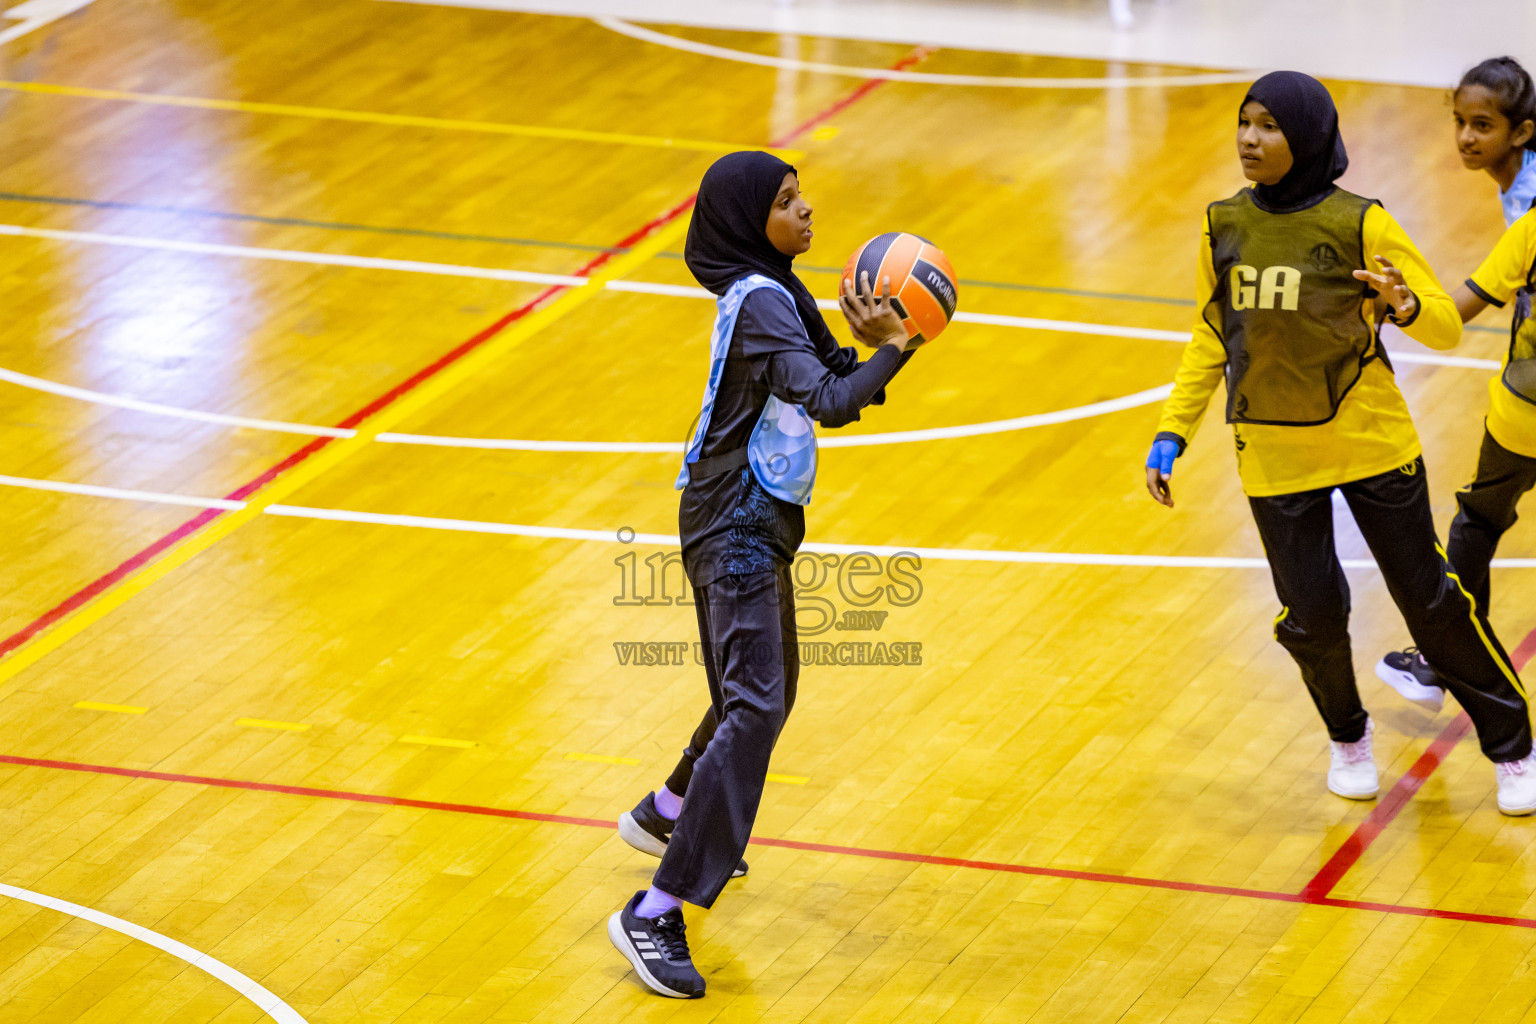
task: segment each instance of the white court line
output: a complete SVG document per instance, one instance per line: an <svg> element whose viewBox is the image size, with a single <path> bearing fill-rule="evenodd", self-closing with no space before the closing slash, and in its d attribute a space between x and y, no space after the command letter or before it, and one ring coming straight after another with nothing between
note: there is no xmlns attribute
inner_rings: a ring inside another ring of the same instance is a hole
<svg viewBox="0 0 1536 1024"><path fill-rule="evenodd" d="M1033 330L1055 331L1059 332L1187 343L1191 335L1189 330L1177 331L1059 320L957 311L952 320L958 322ZM836 301L822 308L838 309Z"/></svg>
<svg viewBox="0 0 1536 1024"><path fill-rule="evenodd" d="M974 436L1020 430L1090 418L1166 399L1173 385L1164 385L1142 392L1082 406L1002 420L945 427L820 439L819 446L827 448L872 446ZM158 415L276 431L334 437L352 437L357 431L214 414L128 399L61 384L0 368L0 380L24 387L92 403L121 407ZM492 450L588 453L682 453L683 442L624 442L504 439L426 435L384 432L374 439L384 443Z"/></svg>
<svg viewBox="0 0 1536 1024"><path fill-rule="evenodd" d="M1269 569L1267 560L1261 557L1174 556L941 548L914 546L840 544L825 542L804 542L798 550L812 553L843 554L866 553L884 558L909 553L930 560L1073 566L1235 569ZM627 541L619 539L619 531L551 527L279 505L266 508L268 514L297 518L539 538L599 542L624 546L637 543L680 548L679 536L634 532ZM1524 559L1494 559L1491 564L1497 568L1536 568L1536 558ZM1375 569L1375 562L1369 559L1340 559L1340 564L1347 569Z"/></svg>
<svg viewBox="0 0 1536 1024"><path fill-rule="evenodd" d="M1441 355L1437 353L1413 353L1388 350L1388 356L1393 363L1434 365L1485 370L1498 370L1502 364L1496 360Z"/></svg>
<svg viewBox="0 0 1536 1024"><path fill-rule="evenodd" d="M35 228L0 223L0 235L181 252L576 287L588 284L588 278L461 265L387 259ZM1012 431L1082 419L1143 405L1167 397L1167 385L1132 395L1063 410L989 422L890 433L826 438L822 447L854 447L936 440ZM355 436L355 430L198 411L92 391L0 368L0 381L77 400L170 417L269 431L342 438ZM563 452L665 453L682 451L681 443L497 439L390 433L377 437L387 443L482 449ZM954 322L1085 335L1187 343L1189 332L1106 324L958 311ZM714 299L707 290L694 286L620 280L606 284L611 291L693 299ZM1497 370L1498 361L1427 353L1389 352L1393 362ZM835 300L818 300L818 307L831 311L839 308Z"/></svg>
<svg viewBox="0 0 1536 1024"><path fill-rule="evenodd" d="M1268 564L1263 558L1231 558L1184 556L1154 556L1066 553L876 545L858 545L806 542L798 550L815 553L850 554L863 552L878 556L913 554L933 560L1084 566L1120 566L1267 569ZM267 514L297 518L539 538L597 542L619 545L644 544L666 547L681 547L677 535L634 533L628 542L619 540L617 531L535 526L491 522L280 505L270 505ZM1374 563L1362 560L1345 560L1346 568L1372 568Z"/></svg>
<svg viewBox="0 0 1536 1024"><path fill-rule="evenodd" d="M941 548L913 546L839 544L826 542L808 542L801 545L801 551L835 554L867 553L884 557L906 553L933 560L1076 566L1267 569L1266 559L1250 557L1174 556ZM265 508L264 513L281 517L546 539L558 539L626 545L638 543L669 547L681 546L677 535L640 533L610 529L600 530L543 526L273 504ZM39 490L60 490L95 496L182 505L241 506L238 502L144 491L131 491L0 475L0 485ZM1493 568L1536 568L1536 558L1492 560ZM1374 562L1366 559L1341 559L1344 568L1374 569ZM627 540L618 539L622 531L630 534Z"/></svg>
<svg viewBox="0 0 1536 1024"><path fill-rule="evenodd" d="M1157 72L1167 65L1222 73L1237 67L1301 67L1318 78L1428 86L1438 95L1424 98L1424 108L1489 51L1488 26L1497 25L1516 53L1536 27L1536 7L1520 0L1415 0L1389 5L1394 17L1382 19L1382 5L1347 0L1284 0L1278 3L1226 2L1219 0L1134 0L1134 29L1117 28L1103 0L1070 3L991 0L533 0L407 0L443 6L581 18L610 17L651 25L673 26L797 37L803 53L831 39L950 48L992 54L1018 54L1155 65L1141 70Z"/></svg>
<svg viewBox="0 0 1536 1024"><path fill-rule="evenodd" d="M497 280L512 282L577 287L589 283L589 279L582 277L449 264L254 247L85 232L44 229L0 223L0 235L40 238L59 241L91 243L154 250L261 259L288 262Z"/></svg>
<svg viewBox="0 0 1536 1024"><path fill-rule="evenodd" d="M477 533L536 538L587 541L604 541L618 545L617 531L535 526L450 518L374 513L274 504L264 510L268 514L284 517ZM681 546L679 538L671 535L636 533L631 542L673 547Z"/></svg>
<svg viewBox="0 0 1536 1024"><path fill-rule="evenodd" d="M638 40L692 53L761 66L869 79L956 86L1054 89L1100 89L1221 85L1253 82L1263 72L1251 71L1170 76L1124 77L1041 77L983 76L901 71L836 65L763 55L706 44L649 30L612 17L598 17L591 20L610 30Z"/></svg>
<svg viewBox="0 0 1536 1024"><path fill-rule="evenodd" d="M195 507L214 508L233 511L243 508L247 503L228 499L208 498L83 484L0 475L0 485L110 498Z"/></svg>
<svg viewBox="0 0 1536 1024"><path fill-rule="evenodd" d="M466 265L365 257L297 250L277 249L36 228L0 223L0 235L4 235L168 251L405 272L572 287L587 285L589 278ZM1036 330L1188 343L1190 332L1118 325L957 311L953 322ZM715 297L702 287L617 279L605 285L610 291L713 301ZM1430 353L1391 353L1394 361L1497 370L1498 362ZM837 311L836 300L817 300L820 310Z"/></svg>
<svg viewBox="0 0 1536 1024"><path fill-rule="evenodd" d="M89 5L94 0L26 0L7 9L0 16L8 20L20 19L19 23L0 33L0 46L11 42Z"/></svg>
<svg viewBox="0 0 1536 1024"><path fill-rule="evenodd" d="M462 437L385 432L377 435L374 440L385 443L493 450L580 453L664 453L681 454L686 446L681 442L630 442L539 440ZM826 447L826 439L818 439L818 446Z"/></svg>
<svg viewBox="0 0 1536 1024"><path fill-rule="evenodd" d="M973 424L864 435L833 436L817 440L817 446L823 448L855 447L948 439L1014 431L1090 418L1165 400L1174 388L1171 383L1130 395L1077 407L1052 412L1033 414L1011 419Z"/></svg>
<svg viewBox="0 0 1536 1024"><path fill-rule="evenodd" d="M62 384L0 368L0 380L22 387L96 404L118 407L162 416L277 432L344 438L355 435L355 430L297 423L292 423L205 412L112 395Z"/></svg>
<svg viewBox="0 0 1536 1024"><path fill-rule="evenodd" d="M608 282L607 288L613 291L686 298L715 299L713 295L703 288L693 286L677 285L620 279ZM835 300L824 306L819 300L818 305L824 308L838 308Z"/></svg>
<svg viewBox="0 0 1536 1024"><path fill-rule="evenodd" d="M421 261L385 259L297 250L276 249L27 227L0 223L0 235L43 238L53 240L322 265L328 265L573 287L590 283L585 277ZM1190 332L1129 326L957 311L953 322L1059 332L1187 343ZM608 291L705 300L715 297L701 287L618 279L605 284ZM1497 361L1445 356L1434 353L1391 353L1394 361L1497 370ZM818 307L829 312L838 310L836 299L817 301Z"/></svg>
<svg viewBox="0 0 1536 1024"><path fill-rule="evenodd" d="M818 448L859 447L918 442L1009 432L1099 416L1164 400L1171 393L1172 385L1168 384L1122 397L1062 410L988 422L896 432L818 438ZM652 442L552 441L450 437L386 432L376 436L379 442L497 450L604 453L662 453L681 454L686 446L681 442Z"/></svg>
<svg viewBox="0 0 1536 1024"><path fill-rule="evenodd" d="M82 919L155 947L220 980L253 1003L277 1024L308 1024L302 1016L279 997L242 973L207 954L135 923L55 897L0 883L0 894L41 907Z"/></svg>

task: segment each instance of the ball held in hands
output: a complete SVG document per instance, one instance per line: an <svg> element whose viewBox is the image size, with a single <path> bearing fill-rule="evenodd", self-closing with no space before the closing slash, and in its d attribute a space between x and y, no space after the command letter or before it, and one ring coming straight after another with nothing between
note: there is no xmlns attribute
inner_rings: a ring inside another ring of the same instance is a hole
<svg viewBox="0 0 1536 1024"><path fill-rule="evenodd" d="M886 277L890 280L889 302L909 340L908 347L914 347L934 338L945 329L954 316L958 295L955 273L944 253L929 241L908 233L888 232L869 240L854 252L843 269L841 291L852 289L862 293L865 274L871 286L880 290Z"/></svg>

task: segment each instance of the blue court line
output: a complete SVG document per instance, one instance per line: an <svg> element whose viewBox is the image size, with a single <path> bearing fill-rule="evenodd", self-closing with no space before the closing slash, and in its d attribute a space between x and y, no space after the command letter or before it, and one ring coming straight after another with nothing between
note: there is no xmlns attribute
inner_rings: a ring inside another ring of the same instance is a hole
<svg viewBox="0 0 1536 1024"><path fill-rule="evenodd" d="M270 216L197 208L120 202L71 197L0 191L0 201L162 214L184 217L341 231L528 247L549 248L620 255L629 251L625 248L519 237L455 232L425 229ZM1196 305L1192 299L1079 289L965 278L961 277L959 283L966 286L1093 299L1171 305L1191 308ZM842 269L802 263L796 268L804 272L834 274ZM1504 333L1505 328L1469 325L1463 329L1471 332ZM658 256L681 261L682 253L665 251Z"/></svg>

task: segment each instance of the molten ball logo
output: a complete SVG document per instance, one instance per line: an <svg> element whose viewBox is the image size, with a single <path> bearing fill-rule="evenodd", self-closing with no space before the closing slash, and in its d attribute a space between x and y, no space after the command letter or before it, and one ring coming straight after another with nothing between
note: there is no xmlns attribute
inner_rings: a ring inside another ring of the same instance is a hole
<svg viewBox="0 0 1536 1024"><path fill-rule="evenodd" d="M935 269L929 269L926 275L926 280L930 288L938 292L951 307L956 304L956 292L953 286L944 276Z"/></svg>

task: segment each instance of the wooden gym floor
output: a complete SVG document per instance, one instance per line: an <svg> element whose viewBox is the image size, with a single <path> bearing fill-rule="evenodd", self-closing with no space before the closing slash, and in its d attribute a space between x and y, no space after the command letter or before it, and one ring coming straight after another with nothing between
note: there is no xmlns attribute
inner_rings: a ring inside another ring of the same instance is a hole
<svg viewBox="0 0 1536 1024"><path fill-rule="evenodd" d="M987 89L797 73L669 49L578 19L352 0L100 0L5 44L0 116L8 143L0 174L3 592L0 697L0 1020L20 1022L941 1021L1514 1021L1536 1019L1536 822L1498 815L1492 776L1453 707L1431 718L1376 683L1369 666L1405 634L1373 571L1352 569L1359 683L1376 720L1383 799L1351 804L1326 793L1327 737L1269 623L1277 611L1222 424L1211 421L1179 466L1172 514L1143 495L1141 463L1188 324L1201 213L1241 182L1230 142L1241 85L1099 89ZM803 638L821 644L920 644L921 665L810 665L777 753L745 879L689 923L708 998L688 1004L648 996L609 945L602 924L655 867L616 838L611 821L664 779L706 700L693 664L640 664L694 640L692 609L673 603L676 449L698 408L710 315L678 258L688 198L717 154L773 144L794 150L819 231L805 277L825 297L846 254L872 233L899 228L934 238L959 268L964 321L922 352L848 436L933 431L826 449L808 531L827 579L805 579L808 609L886 612L878 632L828 629ZM1386 202L1450 282L1472 270L1501 228L1491 183L1459 169L1442 91L1333 81L1353 162L1345 184ZM1443 528L1472 467L1500 323L1490 316L1457 353L1472 365L1401 362ZM963 75L1070 76L1200 72L805 38L805 60ZM1531 655L1536 570L1497 572L1493 620L1519 660ZM785 53L773 36L690 29L677 35L756 54ZM1536 557L1536 534L1518 527L1500 556ZM1367 555L1344 526L1344 555Z"/></svg>

